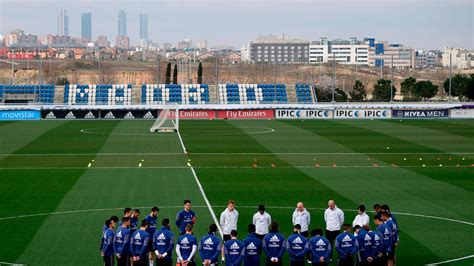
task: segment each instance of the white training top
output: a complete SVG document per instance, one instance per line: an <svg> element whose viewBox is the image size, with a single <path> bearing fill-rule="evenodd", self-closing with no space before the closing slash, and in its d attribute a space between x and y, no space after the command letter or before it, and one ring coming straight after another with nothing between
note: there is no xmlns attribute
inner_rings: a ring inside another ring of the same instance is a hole
<svg viewBox="0 0 474 266"><path fill-rule="evenodd" d="M305 232L309 230L310 220L310 213L305 209L301 212L296 208L294 212L292 217L292 221L293 225L299 224L301 227L301 232Z"/></svg>
<svg viewBox="0 0 474 266"><path fill-rule="evenodd" d="M326 224L326 229L330 231L336 231L340 230L344 222L344 215L343 211L336 206L334 209L327 208L324 213L324 217Z"/></svg>
<svg viewBox="0 0 474 266"><path fill-rule="evenodd" d="M271 216L266 212L265 212L262 214L259 213L261 212L258 212L254 214L253 219L253 224L255 225L256 229L256 234L263 235L267 234L269 231L269 227L271 223Z"/></svg>
<svg viewBox="0 0 474 266"><path fill-rule="evenodd" d="M365 213L359 214L357 215L352 224L354 228L355 226L356 225L360 225L358 226L363 227L365 225L369 225L370 221L370 219L368 215L364 212Z"/></svg>
<svg viewBox="0 0 474 266"><path fill-rule="evenodd" d="M237 230L237 226L238 218L239 215L237 210L230 211L226 208L221 214L220 219L220 224L222 228L222 233L226 235L230 234L232 230Z"/></svg>

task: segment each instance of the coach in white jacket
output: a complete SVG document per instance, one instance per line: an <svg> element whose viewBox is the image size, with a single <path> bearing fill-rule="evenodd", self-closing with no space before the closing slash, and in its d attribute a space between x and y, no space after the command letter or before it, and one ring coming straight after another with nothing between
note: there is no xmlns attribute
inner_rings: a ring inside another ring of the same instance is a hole
<svg viewBox="0 0 474 266"><path fill-rule="evenodd" d="M298 202L295 210L292 217L292 221L293 225L299 224L301 227L301 235L306 236L304 237L308 238L308 232L310 224L311 219L310 217L310 213L304 208L304 204L302 202Z"/></svg>
<svg viewBox="0 0 474 266"><path fill-rule="evenodd" d="M235 203L233 200L229 200L227 204L227 208L221 213L220 218L220 224L224 238L223 240L226 241L231 239L231 238L230 234L232 230L237 230L237 226L239 214L237 210L235 208Z"/></svg>
<svg viewBox="0 0 474 266"><path fill-rule="evenodd" d="M344 214L342 210L337 207L334 201L335 200L329 200L328 203L328 207L325 211L324 213L324 217L326 224L326 237L330 242L332 247L334 247L334 242L336 238L340 233L341 232L341 228L344 222ZM332 262L332 251L331 253L330 259Z"/></svg>
<svg viewBox="0 0 474 266"><path fill-rule="evenodd" d="M253 219L253 224L255 225L256 229L255 235L260 239L263 240L264 236L269 232L269 228L272 222L270 214L268 214L265 210L265 206L263 205L259 205L258 208L258 212L254 214Z"/></svg>

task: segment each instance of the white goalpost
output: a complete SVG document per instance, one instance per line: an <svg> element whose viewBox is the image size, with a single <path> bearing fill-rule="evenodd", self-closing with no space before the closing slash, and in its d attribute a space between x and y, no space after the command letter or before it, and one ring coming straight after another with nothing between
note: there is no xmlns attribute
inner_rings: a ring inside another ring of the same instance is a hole
<svg viewBox="0 0 474 266"><path fill-rule="evenodd" d="M166 106L162 109L160 110L157 118L153 125L151 126L150 131L151 132L178 132L179 130L179 109L177 103L176 105L170 106Z"/></svg>

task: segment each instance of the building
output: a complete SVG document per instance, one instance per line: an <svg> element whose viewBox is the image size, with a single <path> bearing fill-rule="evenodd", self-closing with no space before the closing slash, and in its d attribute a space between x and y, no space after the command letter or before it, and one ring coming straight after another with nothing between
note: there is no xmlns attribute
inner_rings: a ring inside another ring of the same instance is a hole
<svg viewBox="0 0 474 266"><path fill-rule="evenodd" d="M416 53L416 67L419 68L433 68L441 66L441 57L442 53L441 51L431 50L417 50Z"/></svg>
<svg viewBox="0 0 474 266"><path fill-rule="evenodd" d="M322 38L318 41L313 41L309 46L309 63L328 63L334 60L339 64L368 65L368 59L369 47L368 43L363 41L359 41L354 36L348 40L337 39L330 41L326 38Z"/></svg>
<svg viewBox="0 0 474 266"><path fill-rule="evenodd" d="M117 36L116 39L116 46L117 48L128 49L130 48L130 40L128 36Z"/></svg>
<svg viewBox="0 0 474 266"><path fill-rule="evenodd" d="M98 47L102 48L106 48L110 47L110 42L109 42L107 37L103 35L99 35L101 36L98 36L96 42Z"/></svg>
<svg viewBox="0 0 474 266"><path fill-rule="evenodd" d="M250 59L250 48L249 44L242 46L241 49L241 62L251 62Z"/></svg>
<svg viewBox="0 0 474 266"><path fill-rule="evenodd" d="M207 40L197 40L196 43L196 49L200 50L204 50L208 48L208 44Z"/></svg>
<svg viewBox="0 0 474 266"><path fill-rule="evenodd" d="M367 41L369 45L369 66L378 67L392 67L396 69L408 69L416 67L416 58L415 49L407 48L400 44L390 44L386 41L376 41L372 38L366 38L365 41Z"/></svg>
<svg viewBox="0 0 474 266"><path fill-rule="evenodd" d="M61 9L58 18L58 26L57 35L62 36L69 36L69 18L67 14L67 10L65 10Z"/></svg>
<svg viewBox="0 0 474 266"><path fill-rule="evenodd" d="M120 10L118 14L118 36L127 36L127 19L126 14L124 10Z"/></svg>
<svg viewBox="0 0 474 266"><path fill-rule="evenodd" d="M82 13L81 16L81 36L82 38L87 40L90 41L92 40L92 14L90 13Z"/></svg>
<svg viewBox="0 0 474 266"><path fill-rule="evenodd" d="M140 39L147 40L148 40L148 14L143 13L141 14L140 15Z"/></svg>
<svg viewBox="0 0 474 266"><path fill-rule="evenodd" d="M69 46L71 42L71 38L70 36L66 36L54 35L49 34L49 35L42 36L40 37L40 41L41 45L52 47L65 47Z"/></svg>
<svg viewBox="0 0 474 266"><path fill-rule="evenodd" d="M19 29L17 29L10 32L10 34L5 35L5 44L7 47L16 48L26 48L35 47L39 46L38 37L37 35L25 34L23 30Z"/></svg>
<svg viewBox="0 0 474 266"><path fill-rule="evenodd" d="M192 40L190 39L184 39L184 40L177 43L176 48L182 50L191 49L192 47Z"/></svg>
<svg viewBox="0 0 474 266"><path fill-rule="evenodd" d="M238 53L234 52L230 52L229 54L225 56L222 60L223 63L232 64L239 64L241 61L241 55Z"/></svg>
<svg viewBox="0 0 474 266"><path fill-rule="evenodd" d="M249 52L250 62L257 63L283 64L296 63L309 63L309 48L310 42L306 40L294 39L290 39L285 36L278 36L268 35L266 36L261 36L254 41L249 43Z"/></svg>
<svg viewBox="0 0 474 266"><path fill-rule="evenodd" d="M450 54L451 56L451 66L454 68L459 68L463 69L470 68L474 67L474 50L469 50L461 48L450 48L446 47L442 55L442 65L446 67L449 67L450 63Z"/></svg>

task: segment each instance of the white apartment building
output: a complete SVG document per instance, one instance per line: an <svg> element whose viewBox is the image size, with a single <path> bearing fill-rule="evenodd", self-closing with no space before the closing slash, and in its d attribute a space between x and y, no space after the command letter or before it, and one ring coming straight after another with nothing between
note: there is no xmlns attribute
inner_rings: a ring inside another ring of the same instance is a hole
<svg viewBox="0 0 474 266"><path fill-rule="evenodd" d="M474 67L474 50L469 50L461 48L448 48L446 47L442 55L442 65L446 67L449 67L450 61L450 53L451 55L451 63L453 68L469 68Z"/></svg>
<svg viewBox="0 0 474 266"><path fill-rule="evenodd" d="M368 65L369 59L369 46L368 42L359 41L353 37L348 40L343 40L339 39L330 41L327 40L327 38L322 38L318 41L311 42L309 49L309 62L314 64L319 63L327 63L335 61L340 64Z"/></svg>
<svg viewBox="0 0 474 266"><path fill-rule="evenodd" d="M392 67L396 69L405 69L414 68L416 65L416 54L414 49L407 48L400 44L390 44L386 41L379 41L375 42L373 39L369 41L369 66L378 67Z"/></svg>

